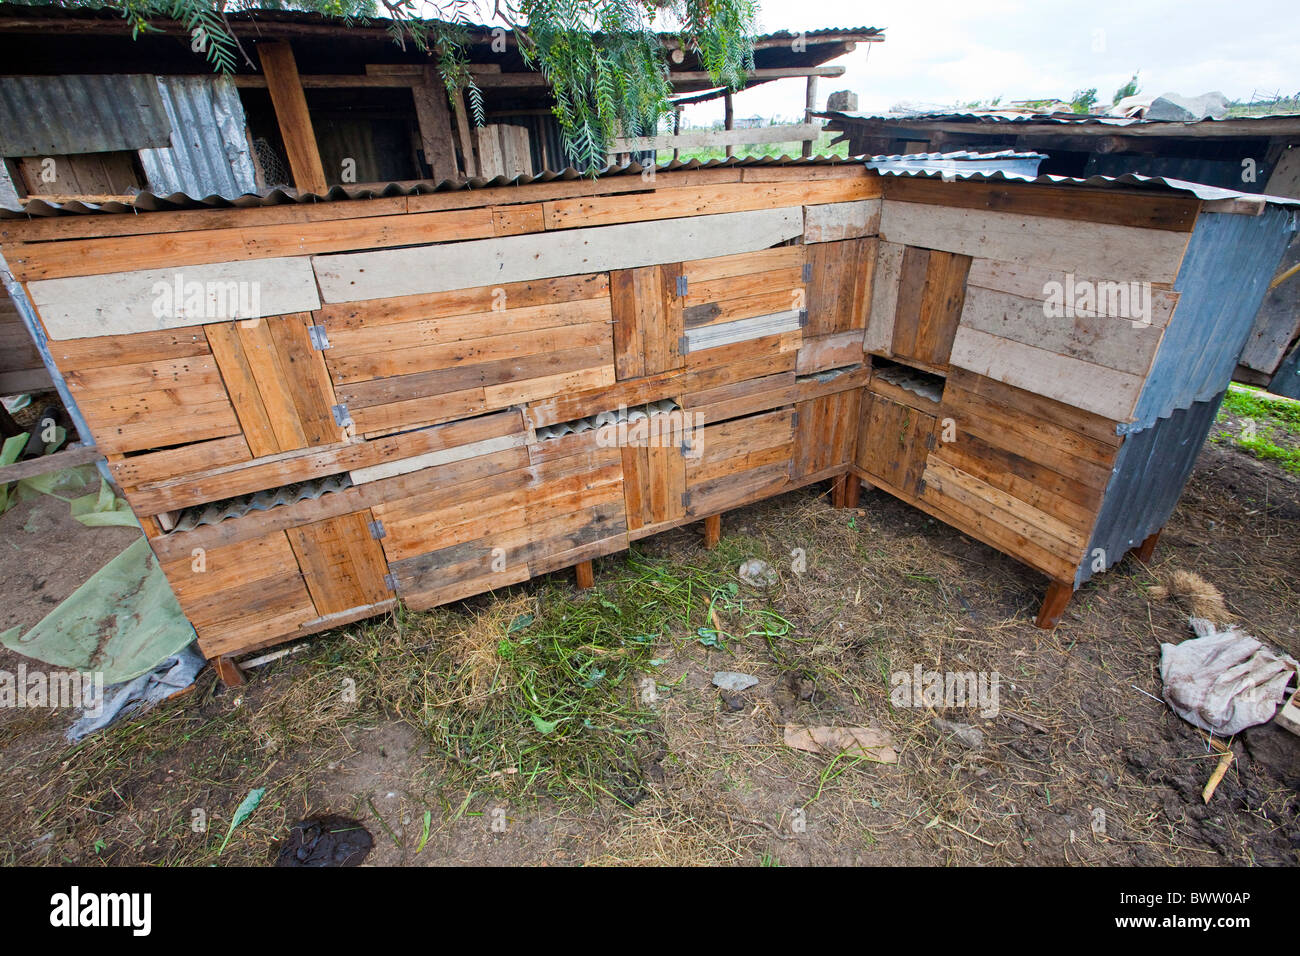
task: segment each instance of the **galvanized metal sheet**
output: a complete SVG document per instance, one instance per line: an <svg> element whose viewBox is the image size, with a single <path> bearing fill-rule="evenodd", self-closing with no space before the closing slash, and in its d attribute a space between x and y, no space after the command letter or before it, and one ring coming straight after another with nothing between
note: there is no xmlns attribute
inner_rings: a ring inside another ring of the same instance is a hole
<svg viewBox="0 0 1300 956"><path fill-rule="evenodd" d="M1260 216L1204 212L1197 221L1174 286L1181 299L1165 332L1136 406L1133 429L1143 429L1181 409L1207 401L1227 387L1253 327L1255 317L1276 268L1299 222L1295 208L1267 206Z"/></svg>
<svg viewBox="0 0 1300 956"><path fill-rule="evenodd" d="M157 84L153 75L125 75L0 76L0 156L25 157L90 153L167 146L171 129Z"/></svg>
<svg viewBox="0 0 1300 956"><path fill-rule="evenodd" d="M140 149L140 157L151 191L160 194L184 193L196 197L218 196L230 199L256 191L256 178L245 126L245 114L236 88L230 78L213 76L162 76L154 78L170 129L169 147Z"/></svg>
<svg viewBox="0 0 1300 956"><path fill-rule="evenodd" d="M1159 420L1151 427L1126 437L1120 449L1087 552L1075 580L1076 587L1120 561L1126 553L1166 524L1173 512L1215 418L1224 394L1220 392L1208 401L1199 402Z"/></svg>

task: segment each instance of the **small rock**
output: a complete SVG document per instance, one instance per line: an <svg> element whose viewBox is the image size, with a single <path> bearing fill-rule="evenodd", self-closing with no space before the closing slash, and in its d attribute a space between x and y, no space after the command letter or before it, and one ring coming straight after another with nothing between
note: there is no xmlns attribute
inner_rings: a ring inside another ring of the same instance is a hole
<svg viewBox="0 0 1300 956"><path fill-rule="evenodd" d="M738 694L729 693L724 691L720 695L725 706L732 711L738 711L744 708L745 702L743 698Z"/></svg>
<svg viewBox="0 0 1300 956"><path fill-rule="evenodd" d="M776 584L778 580L777 574L766 561L759 559L749 559L739 567L738 574L745 583L756 588L762 589Z"/></svg>
<svg viewBox="0 0 1300 956"><path fill-rule="evenodd" d="M972 725L952 722L939 718L934 718L932 722L935 727L943 733L951 735L969 749L981 749L984 745L984 736L982 731Z"/></svg>
<svg viewBox="0 0 1300 956"><path fill-rule="evenodd" d="M712 683L723 691L732 692L739 692L759 684L758 678L747 674L736 672L721 671L714 674Z"/></svg>

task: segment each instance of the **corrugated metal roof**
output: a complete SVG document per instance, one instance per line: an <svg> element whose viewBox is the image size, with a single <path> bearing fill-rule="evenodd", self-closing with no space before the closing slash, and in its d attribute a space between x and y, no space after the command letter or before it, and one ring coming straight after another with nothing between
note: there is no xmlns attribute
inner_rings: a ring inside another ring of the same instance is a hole
<svg viewBox="0 0 1300 956"><path fill-rule="evenodd" d="M214 195L199 198L180 193L161 196L145 191L137 195L134 205L119 203L90 204L78 202L58 204L33 199L24 210L0 207L0 218L35 218L48 216L113 214L210 208L241 208L368 199L506 186L524 186L532 183L582 179L586 175L571 167L563 171L487 179L428 181L412 184L390 184L380 189L334 186L323 196L274 189L264 194L248 194L232 199ZM1132 174L1078 178L1045 174L1029 179L997 173L967 172L955 174L961 181L1024 183L1102 188L1141 188L1188 194L1204 200L1235 199L1266 200L1269 204L1300 206L1300 200L1247 193L1170 179ZM684 170L743 167L865 164L869 157L849 157L821 156L806 158L784 157L737 157L707 161L672 162L655 166L656 173ZM880 170L879 175L904 176L947 180L953 178L951 174L922 170ZM641 174L648 168L634 162L620 167L611 166L598 173L596 178Z"/></svg>
<svg viewBox="0 0 1300 956"><path fill-rule="evenodd" d="M1300 199L1244 192L1164 177L1155 177L1132 173L1114 176L1073 177L1049 174L1043 174L1031 179L1026 179L1001 173L957 172L955 178L963 181L1032 183L1042 185L1063 185L1102 188L1149 188L1188 194L1205 201L1236 199L1263 200L1270 204L1300 207ZM883 169L878 171L881 175L902 176L936 179L949 179L954 177L943 173L924 170Z"/></svg>
<svg viewBox="0 0 1300 956"><path fill-rule="evenodd" d="M143 74L108 75L12 76L0 77L0 157L55 156L168 146L170 127L154 76Z"/></svg>
<svg viewBox="0 0 1300 956"><path fill-rule="evenodd" d="M1300 114L1285 114L1215 118L1209 117L1189 122L1162 120L1149 120L1145 118L1059 112L1041 113L1018 111L974 110L968 111L900 113L876 113L861 111L820 111L813 114L834 120L877 121L900 125L923 123L966 122L974 124L989 124L1028 123L1076 126L1147 127L1193 127L1209 124L1273 122L1280 120L1293 120L1300 128Z"/></svg>
<svg viewBox="0 0 1300 956"><path fill-rule="evenodd" d="M871 156L865 161L868 168L883 172L923 170L948 174L948 178L979 171L986 173L1000 172L1010 177L1031 179L1037 176L1039 165L1048 155L1035 152L1025 152L1008 149L994 152L956 151Z"/></svg>
<svg viewBox="0 0 1300 956"><path fill-rule="evenodd" d="M219 195L232 199L256 190L256 178L245 129L245 116L238 92L230 78L222 76L161 76L155 78L167 119L171 127L169 148L141 149L140 157L151 191L157 194Z"/></svg>

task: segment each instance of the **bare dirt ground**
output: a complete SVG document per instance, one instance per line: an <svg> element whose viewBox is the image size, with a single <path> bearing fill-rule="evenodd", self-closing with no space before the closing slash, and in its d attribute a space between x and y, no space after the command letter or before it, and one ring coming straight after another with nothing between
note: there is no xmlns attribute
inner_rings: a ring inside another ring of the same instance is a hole
<svg viewBox="0 0 1300 956"><path fill-rule="evenodd" d="M723 546L707 553L693 527L665 534L597 564L597 588L579 593L564 573L428 614L397 616L315 638L301 652L255 671L246 687L225 691L206 672L191 692L73 748L61 739L68 713L19 710L0 712L0 859L15 864L269 864L290 824L313 812L351 815L375 835L371 864L887 864L1294 865L1300 848L1300 739L1267 726L1231 741L1236 760L1208 806L1200 794L1217 761L1203 736L1159 702L1159 645L1188 638L1185 609L1150 597L1147 588L1175 570L1194 571L1221 589L1238 624L1267 644L1300 655L1300 481L1229 446L1209 444L1148 568L1130 559L1077 594L1055 632L1031 623L1046 581L1014 562L879 492L866 493L857 511L833 510L819 488L796 492L725 516ZM28 619L59 586L60 568L91 546L111 558L119 542L37 535L7 567L8 626ZM1000 713L892 706L890 674L924 669L999 673ZM799 752L782 743L788 721L889 730L900 759L892 765ZM780 580L764 592L736 584L736 566L751 556L770 561ZM760 683L726 701L710 683L717 669L751 673ZM236 807L256 787L266 794L219 855ZM984 742L973 748L933 722L938 717L979 728ZM5 541L19 541L30 516L17 509L0 519ZM802 548L808 567L795 574L790 552ZM13 671L18 658L0 650L0 668Z"/></svg>

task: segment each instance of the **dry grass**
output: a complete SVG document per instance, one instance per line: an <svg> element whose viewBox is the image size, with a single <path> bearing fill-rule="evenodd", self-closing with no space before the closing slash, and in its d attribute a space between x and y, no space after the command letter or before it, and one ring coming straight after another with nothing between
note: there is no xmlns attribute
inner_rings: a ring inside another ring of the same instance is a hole
<svg viewBox="0 0 1300 956"><path fill-rule="evenodd" d="M1162 583L1150 588L1148 594L1153 601L1173 600L1189 613L1190 617L1204 618L1216 624L1225 624L1234 617L1227 609L1222 592L1195 572L1176 570L1162 578Z"/></svg>

